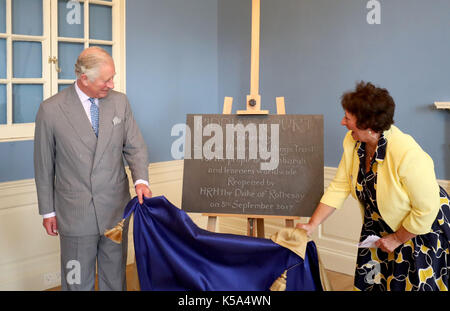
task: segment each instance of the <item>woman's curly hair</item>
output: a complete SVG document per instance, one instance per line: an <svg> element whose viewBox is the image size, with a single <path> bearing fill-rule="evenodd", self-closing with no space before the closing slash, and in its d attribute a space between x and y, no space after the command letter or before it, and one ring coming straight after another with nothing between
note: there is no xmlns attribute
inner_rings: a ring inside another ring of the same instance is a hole
<svg viewBox="0 0 450 311"><path fill-rule="evenodd" d="M370 128L378 133L389 129L394 122L393 117L394 117L395 105L394 101L387 90L383 88L376 87L371 83L362 81L357 84L355 91L348 92L343 94L341 100L342 107L347 111L355 116L357 120L356 124L358 128L363 129Z"/></svg>

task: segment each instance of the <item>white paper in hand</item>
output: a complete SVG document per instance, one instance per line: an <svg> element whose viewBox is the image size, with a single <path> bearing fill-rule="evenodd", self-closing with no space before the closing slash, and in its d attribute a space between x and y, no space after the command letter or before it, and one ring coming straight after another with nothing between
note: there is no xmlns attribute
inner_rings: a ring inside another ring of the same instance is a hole
<svg viewBox="0 0 450 311"><path fill-rule="evenodd" d="M369 235L366 239L358 244L358 247L361 248L376 248L375 243L377 241L381 238L380 237L373 235Z"/></svg>

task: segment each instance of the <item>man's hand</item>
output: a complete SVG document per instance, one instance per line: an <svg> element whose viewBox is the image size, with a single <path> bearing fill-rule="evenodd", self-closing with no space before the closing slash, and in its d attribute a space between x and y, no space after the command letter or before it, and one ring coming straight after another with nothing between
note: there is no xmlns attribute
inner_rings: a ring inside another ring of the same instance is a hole
<svg viewBox="0 0 450 311"><path fill-rule="evenodd" d="M43 225L46 230L48 235L52 236L56 236L58 235L58 231L57 224L56 216L52 217L43 219Z"/></svg>
<svg viewBox="0 0 450 311"><path fill-rule="evenodd" d="M135 187L136 195L137 193L138 199L140 204L143 204L143 197L150 198L152 197L152 193L150 189L147 185L143 184L137 184Z"/></svg>

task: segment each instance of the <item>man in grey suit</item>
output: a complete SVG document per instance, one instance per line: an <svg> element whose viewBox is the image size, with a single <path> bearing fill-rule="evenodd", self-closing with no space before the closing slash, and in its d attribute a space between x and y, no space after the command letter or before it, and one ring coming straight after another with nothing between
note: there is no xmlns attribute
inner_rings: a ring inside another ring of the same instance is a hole
<svg viewBox="0 0 450 311"><path fill-rule="evenodd" d="M114 62L106 51L97 47L92 47L83 51L79 56L75 65L77 80L74 84L41 103L36 119L34 150L35 177L38 197L39 213L44 216L43 225L49 235L56 236L59 232L61 251L61 283L63 290L94 290L96 266L98 271L98 285L100 290L126 290L125 270L127 257L127 242L128 222L124 227L123 244L115 244L103 235L106 230L114 227L122 218L124 208L130 199L128 179L124 167L123 156L128 163L141 205L144 197L151 197L151 192L148 186L148 157L146 145L135 121L126 95L112 90L114 86L113 79L115 72Z"/></svg>

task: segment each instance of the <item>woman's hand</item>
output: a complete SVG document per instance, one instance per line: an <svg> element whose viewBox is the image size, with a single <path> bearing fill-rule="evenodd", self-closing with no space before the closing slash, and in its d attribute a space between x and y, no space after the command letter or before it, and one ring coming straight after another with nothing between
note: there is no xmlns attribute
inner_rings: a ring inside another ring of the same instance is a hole
<svg viewBox="0 0 450 311"><path fill-rule="evenodd" d="M327 205L323 203L319 203L319 204L315 210L308 223L306 224L302 223L298 223L295 228L297 228L305 230L308 236L311 236L318 226L319 225L329 217L336 209Z"/></svg>
<svg viewBox="0 0 450 311"><path fill-rule="evenodd" d="M398 247L404 243L415 237L416 235L407 231L402 225L397 231L392 234L387 235L380 239L374 244L383 251L388 253L392 252Z"/></svg>
<svg viewBox="0 0 450 311"><path fill-rule="evenodd" d="M302 223L298 223L297 225L296 223L296 228L302 229L306 231L307 235L307 236L311 236L315 230L316 228L317 227L309 223L306 224Z"/></svg>
<svg viewBox="0 0 450 311"><path fill-rule="evenodd" d="M389 253L393 252L393 251L403 243L397 238L396 233L395 233L384 236L384 237L379 239L375 244L375 245L383 251Z"/></svg>

